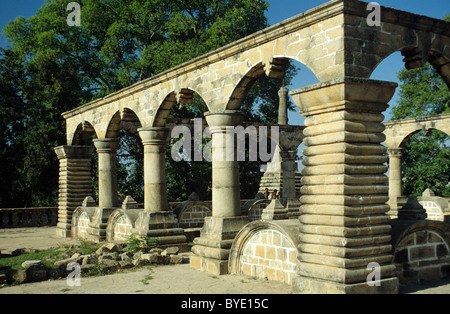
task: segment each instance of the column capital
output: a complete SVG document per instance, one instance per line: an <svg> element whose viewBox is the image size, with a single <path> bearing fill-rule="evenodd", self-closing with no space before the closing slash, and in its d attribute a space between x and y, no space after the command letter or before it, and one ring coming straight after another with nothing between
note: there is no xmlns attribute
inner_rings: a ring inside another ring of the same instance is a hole
<svg viewBox="0 0 450 314"><path fill-rule="evenodd" d="M404 148L388 148L387 150L390 158L401 158L403 154L404 150Z"/></svg>
<svg viewBox="0 0 450 314"><path fill-rule="evenodd" d="M211 111L204 114L207 122L210 127L218 127L237 126L243 123L244 117L242 111L236 110L224 110L222 111Z"/></svg>
<svg viewBox="0 0 450 314"><path fill-rule="evenodd" d="M138 129L138 132L144 146L147 145L156 145L160 146L164 145L168 142L169 132L170 134L170 129L165 127L152 127L148 128L142 128Z"/></svg>
<svg viewBox="0 0 450 314"><path fill-rule="evenodd" d="M89 146L79 145L68 145L64 146L59 146L54 148L54 150L58 158L59 159L63 159L70 158L79 159L90 158L90 157L94 150L94 147L90 145Z"/></svg>
<svg viewBox="0 0 450 314"><path fill-rule="evenodd" d="M116 138L108 138L106 139L97 139L93 140L94 145L97 150L98 153L114 153L117 151L119 144L119 140Z"/></svg>
<svg viewBox="0 0 450 314"><path fill-rule="evenodd" d="M297 151L291 150L285 151L287 150L280 150L280 155L282 159L283 162L291 161L295 161L297 156Z"/></svg>
<svg viewBox="0 0 450 314"><path fill-rule="evenodd" d="M300 108L300 112L306 116L310 116L328 112L344 110L348 111L369 112L380 113L386 110L398 84L393 82L382 81L351 77L347 77L339 79L316 84L299 89L291 91L290 94L293 98L295 104Z"/></svg>

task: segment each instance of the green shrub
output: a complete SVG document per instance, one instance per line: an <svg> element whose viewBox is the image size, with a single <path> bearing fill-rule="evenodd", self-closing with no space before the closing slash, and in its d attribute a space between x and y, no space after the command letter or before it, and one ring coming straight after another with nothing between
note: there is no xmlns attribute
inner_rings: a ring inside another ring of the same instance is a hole
<svg viewBox="0 0 450 314"><path fill-rule="evenodd" d="M128 252L135 253L157 247L158 243L158 239L144 236L144 235L137 237L133 234L128 238L127 245Z"/></svg>

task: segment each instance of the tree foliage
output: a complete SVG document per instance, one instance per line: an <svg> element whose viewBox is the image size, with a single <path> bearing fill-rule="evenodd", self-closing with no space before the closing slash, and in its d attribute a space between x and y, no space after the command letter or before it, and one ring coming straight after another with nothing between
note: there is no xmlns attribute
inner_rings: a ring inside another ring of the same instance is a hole
<svg viewBox="0 0 450 314"><path fill-rule="evenodd" d="M259 0L88 0L77 1L81 4L81 27L71 27L67 25L67 0L47 0L34 16L27 18L19 17L7 24L3 30L10 47L0 52L0 109L1 125L0 152L2 159L0 179L7 188L0 193L0 207L11 206L35 206L56 204L58 179L58 162L52 148L65 143L65 128L62 113L126 87L248 35L268 26L265 14L269 3ZM119 187L122 195L131 194L139 200L142 196L142 152L133 138L122 135L118 169ZM249 120L254 121L274 122L278 97L276 93L281 83L266 78L258 81L246 99L242 109ZM199 177L205 178L209 169L201 164L170 164L168 168L169 195L175 200L183 199L199 186ZM197 117L207 109L198 97L193 106L173 108L172 117L187 116ZM295 74L295 68L291 68L287 80ZM208 182L200 189L206 194ZM247 164L242 167L256 168L260 166Z"/></svg>

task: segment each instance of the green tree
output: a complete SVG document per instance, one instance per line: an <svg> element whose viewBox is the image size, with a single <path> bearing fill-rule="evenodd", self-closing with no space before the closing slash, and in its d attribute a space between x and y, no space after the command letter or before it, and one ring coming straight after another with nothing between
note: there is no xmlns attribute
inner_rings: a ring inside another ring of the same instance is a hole
<svg viewBox="0 0 450 314"><path fill-rule="evenodd" d="M0 204L4 207L14 207L16 199L25 199L27 195L19 183L21 176L22 162L20 157L24 155L24 149L21 137L25 128L23 122L27 105L20 95L20 86L22 85L24 75L20 63L15 55L11 50L0 49L0 147L0 185L5 188L0 190Z"/></svg>
<svg viewBox="0 0 450 314"><path fill-rule="evenodd" d="M47 0L34 16L27 18L20 17L7 24L3 31L10 44L8 54L0 55L0 72L7 73L0 82L7 86L1 90L2 115L5 119L2 126L2 158L17 149L17 154L1 160L8 160L2 171L2 180L11 184L10 196L1 195L0 206L5 206L4 200L13 199L14 206L55 204L57 193L58 163L53 151L54 147L65 143L64 124L62 113L140 81L248 35L268 26L265 14L269 3L259 0L81 0L81 27L71 27L67 25L67 0ZM119 152L119 186L123 195L130 194L142 195L142 157L134 141L122 134L123 150ZM277 104L277 88L281 83L267 80L256 84L243 108L250 120L270 122ZM198 183L194 178L205 173L201 164L182 164L169 166L168 180L172 195L179 195L185 198ZM194 105L173 109L174 117L178 115L197 117L207 109L199 98ZM189 183L177 180L188 172ZM18 191L25 191L25 197L13 197L20 195ZM293 67L290 73L296 73Z"/></svg>

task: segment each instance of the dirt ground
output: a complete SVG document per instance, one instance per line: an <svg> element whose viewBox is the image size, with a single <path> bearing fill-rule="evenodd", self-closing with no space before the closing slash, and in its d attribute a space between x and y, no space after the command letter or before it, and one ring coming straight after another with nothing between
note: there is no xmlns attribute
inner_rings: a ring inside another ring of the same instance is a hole
<svg viewBox="0 0 450 314"><path fill-rule="evenodd" d="M191 269L188 264L176 265L151 267L151 266L100 277L81 278L80 286L73 286L73 282L67 279L53 280L16 286L0 288L0 294L228 294L264 295L273 294L293 294L290 286L277 282L252 279L246 276L238 275L214 276L210 274ZM69 243L75 244L80 243L76 240L57 238L55 227L44 227L41 228L0 229L0 251L7 254L18 248L25 248L44 249L58 246ZM426 285L400 286L400 293L435 294L450 294L450 278L436 283Z"/></svg>

